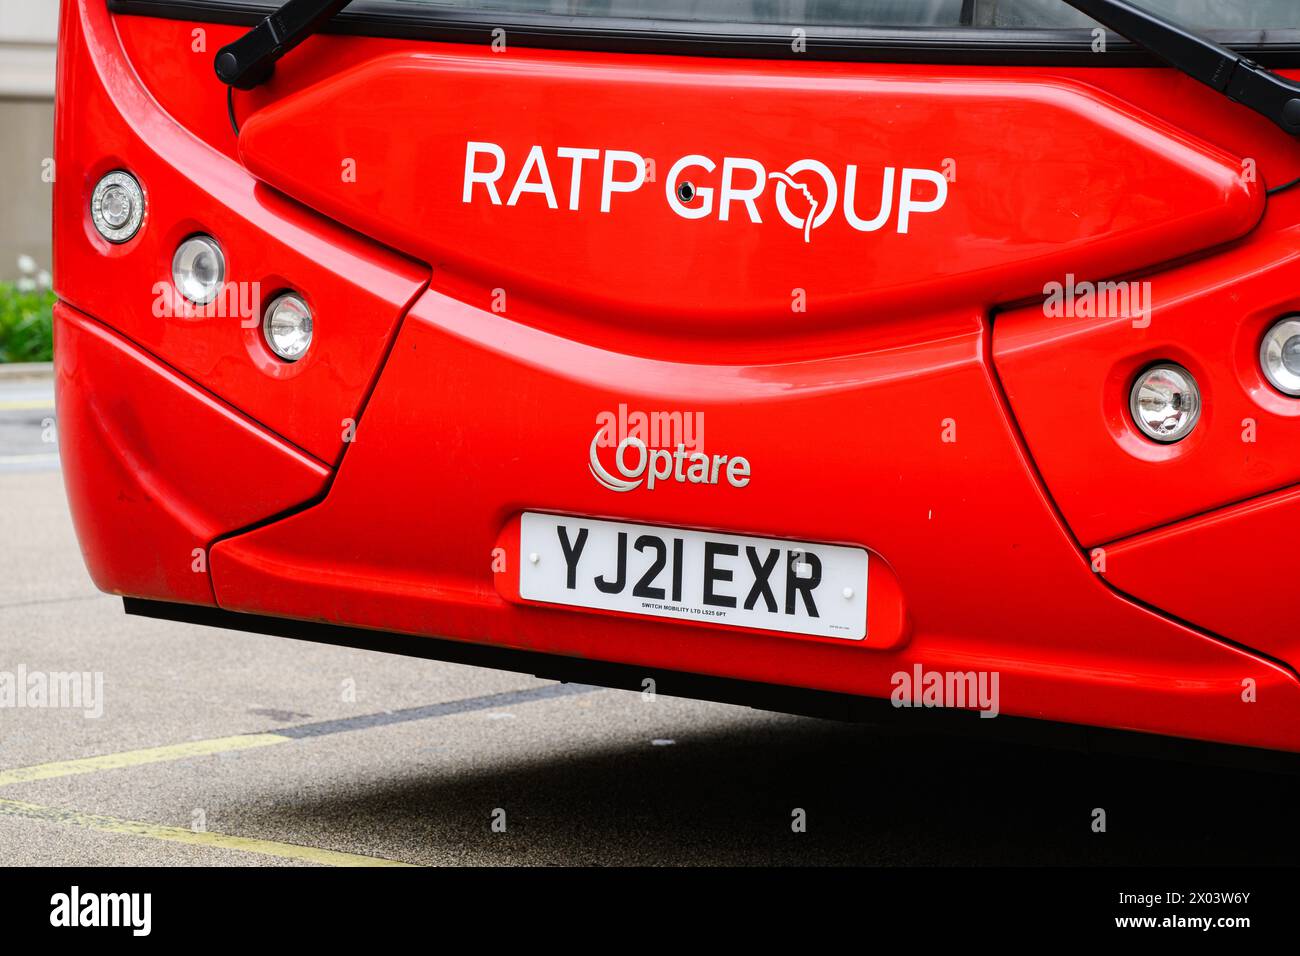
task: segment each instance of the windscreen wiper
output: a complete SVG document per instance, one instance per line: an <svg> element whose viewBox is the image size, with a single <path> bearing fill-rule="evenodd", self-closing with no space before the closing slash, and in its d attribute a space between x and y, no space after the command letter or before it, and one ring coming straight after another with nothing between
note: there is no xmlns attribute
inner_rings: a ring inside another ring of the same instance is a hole
<svg viewBox="0 0 1300 956"><path fill-rule="evenodd" d="M221 48L217 53L214 64L216 74L221 81L232 88L249 90L266 81L273 74L275 62L312 34L347 5L351 0L289 0L239 39Z"/></svg>
<svg viewBox="0 0 1300 956"><path fill-rule="evenodd" d="M1124 0L1063 0L1068 4L1197 80L1262 115L1292 135L1300 135L1300 84L1288 80L1242 56L1182 26Z"/></svg>

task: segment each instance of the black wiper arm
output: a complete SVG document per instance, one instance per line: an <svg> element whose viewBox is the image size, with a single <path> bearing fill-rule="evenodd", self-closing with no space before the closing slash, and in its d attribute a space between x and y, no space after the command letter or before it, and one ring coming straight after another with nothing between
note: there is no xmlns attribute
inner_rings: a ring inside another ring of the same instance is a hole
<svg viewBox="0 0 1300 956"><path fill-rule="evenodd" d="M1290 81L1236 53L1182 26L1124 0L1063 0L1068 4L1167 62L1172 66L1243 105L1261 114L1292 135L1300 135L1300 84Z"/></svg>
<svg viewBox="0 0 1300 956"><path fill-rule="evenodd" d="M239 39L221 48L216 55L214 66L218 79L232 87L247 91L266 81L273 74L275 62L313 33L346 6L351 0L289 0L285 4L264 19Z"/></svg>

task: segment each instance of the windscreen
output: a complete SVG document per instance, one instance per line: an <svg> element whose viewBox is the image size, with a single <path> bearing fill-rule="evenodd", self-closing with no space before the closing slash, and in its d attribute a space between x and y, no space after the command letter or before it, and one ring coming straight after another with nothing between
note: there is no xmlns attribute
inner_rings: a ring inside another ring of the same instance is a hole
<svg viewBox="0 0 1300 956"><path fill-rule="evenodd" d="M861 27L975 27L1009 29L1057 29L1097 25L1061 0L397 0L401 3L474 13L545 14L564 16L759 24ZM1143 0L1142 6L1194 29L1292 29L1300 27L1300 0Z"/></svg>

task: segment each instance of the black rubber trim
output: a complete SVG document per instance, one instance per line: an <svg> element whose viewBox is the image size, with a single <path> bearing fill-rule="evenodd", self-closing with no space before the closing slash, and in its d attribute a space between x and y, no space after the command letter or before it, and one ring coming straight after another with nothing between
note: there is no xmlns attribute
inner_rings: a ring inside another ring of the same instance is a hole
<svg viewBox="0 0 1300 956"><path fill-rule="evenodd" d="M1117 35L1107 34L1105 53L1092 53L1090 30L1014 30L971 28L872 29L843 27L806 27L806 52L793 52L790 26L481 12L472 17L465 11L421 7L389 0L356 0L323 29L325 33L490 44L494 30L504 29L507 44L532 47L766 59L867 61L996 65L1164 66L1157 58ZM115 13L252 26L280 4L277 0L108 0L109 9ZM1270 67L1300 66L1300 25L1294 30L1213 31L1214 39Z"/></svg>
<svg viewBox="0 0 1300 956"><path fill-rule="evenodd" d="M1275 187L1271 188L1266 191L1266 196L1271 197L1291 189L1300 184L1300 177L1292 180Z"/></svg>
<svg viewBox="0 0 1300 956"><path fill-rule="evenodd" d="M878 726L915 733L965 736L1098 753L1154 758L1300 775L1300 754L1000 715L989 721L975 712L955 709L897 708L885 699L643 667L491 645L234 612L216 608L125 597L124 612L132 615L526 674L555 681L642 692L646 678L654 680L655 694L739 705L769 711Z"/></svg>

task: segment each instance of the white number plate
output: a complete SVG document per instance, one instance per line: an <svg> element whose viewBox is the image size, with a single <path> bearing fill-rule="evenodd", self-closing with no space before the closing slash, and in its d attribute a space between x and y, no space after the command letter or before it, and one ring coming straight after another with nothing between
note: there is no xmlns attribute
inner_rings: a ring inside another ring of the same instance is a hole
<svg viewBox="0 0 1300 956"><path fill-rule="evenodd" d="M525 512L521 522L520 594L523 598L549 603L715 623L765 630L862 641L866 632L868 554L865 549Z"/></svg>

